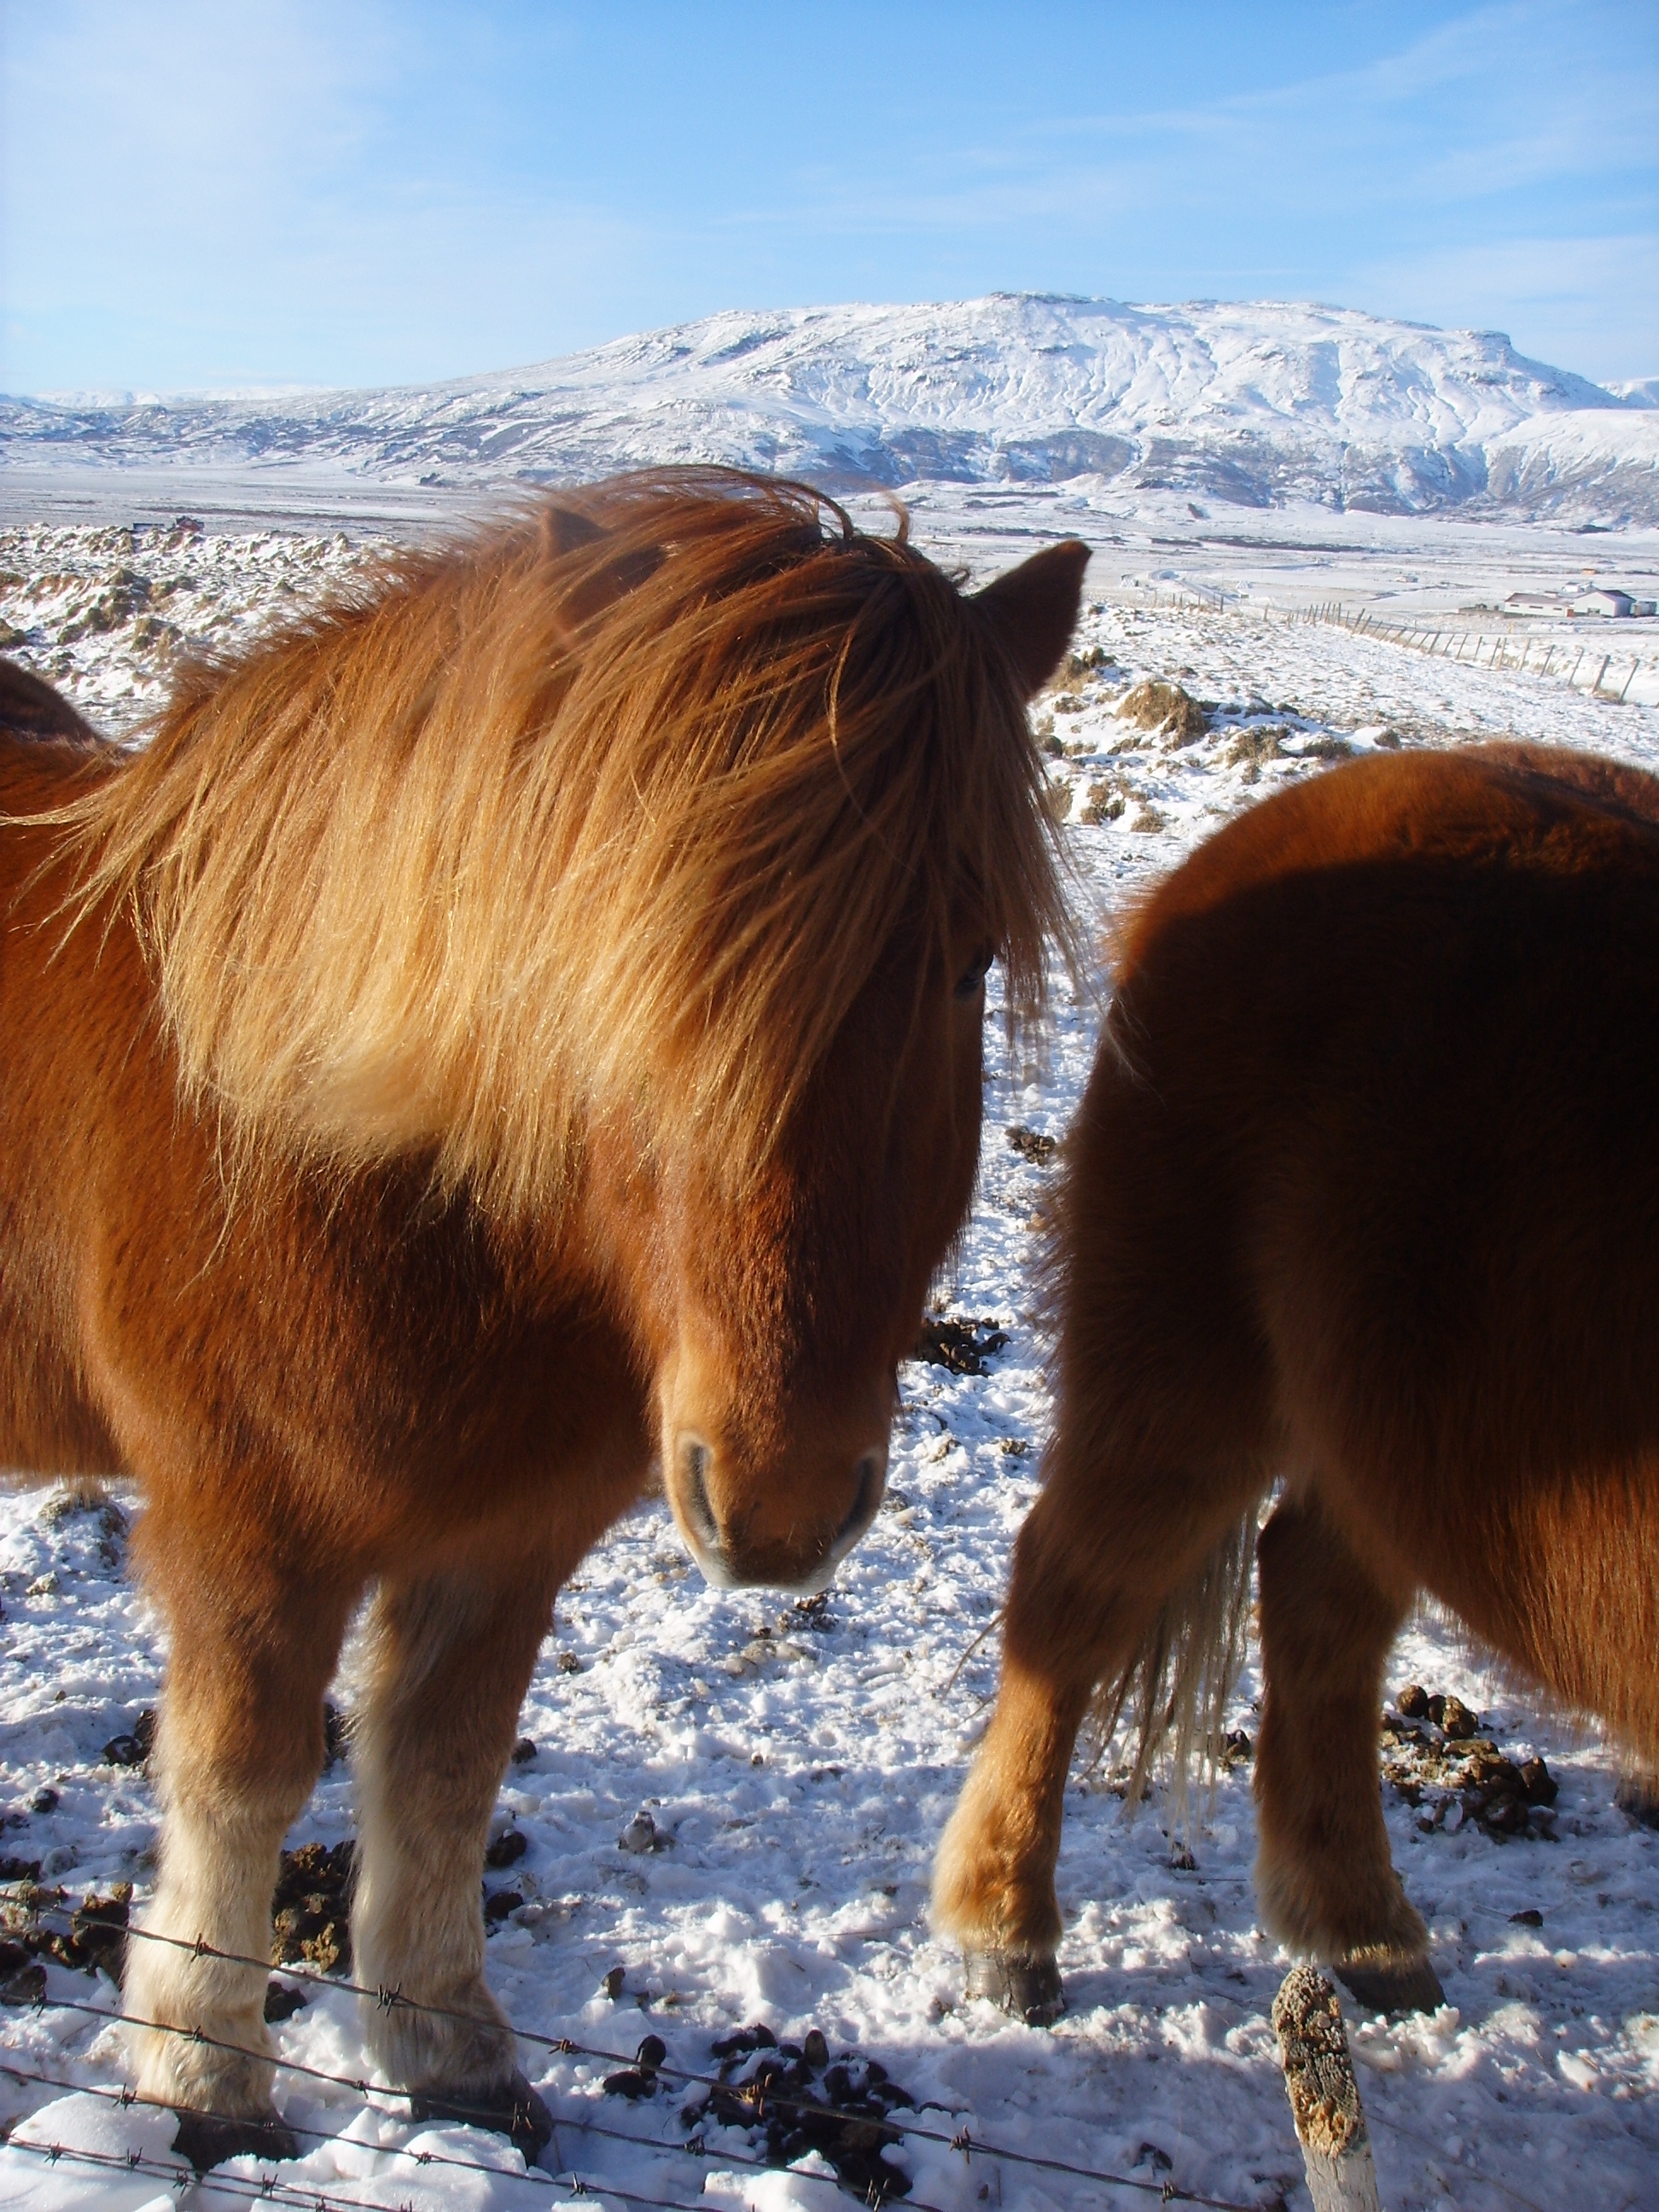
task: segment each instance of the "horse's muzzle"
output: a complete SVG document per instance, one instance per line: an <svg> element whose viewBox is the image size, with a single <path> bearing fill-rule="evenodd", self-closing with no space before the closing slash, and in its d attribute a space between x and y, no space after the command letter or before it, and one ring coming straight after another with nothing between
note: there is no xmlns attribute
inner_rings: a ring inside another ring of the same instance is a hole
<svg viewBox="0 0 1659 2212"><path fill-rule="evenodd" d="M888 1455L884 1443L865 1449L852 1467L852 1499L838 1525L828 1526L809 1509L813 1492L824 1486L825 1470L775 1469L758 1498L729 1498L714 1449L703 1437L687 1431L677 1438L671 1462L670 1500L688 1549L711 1585L719 1588L763 1584L806 1595L823 1589L873 1519L884 1492Z"/></svg>

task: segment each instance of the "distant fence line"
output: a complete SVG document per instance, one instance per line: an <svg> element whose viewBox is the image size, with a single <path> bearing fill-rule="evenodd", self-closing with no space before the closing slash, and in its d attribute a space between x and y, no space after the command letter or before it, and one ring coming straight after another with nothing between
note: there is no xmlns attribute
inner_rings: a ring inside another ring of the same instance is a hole
<svg viewBox="0 0 1659 2212"><path fill-rule="evenodd" d="M1611 702L1659 705L1659 664L1623 652L1606 651L1594 642L1552 640L1511 631L1497 634L1388 622L1364 610L1352 611L1339 602L1326 602L1290 617L1292 621L1327 623L1446 659L1494 670L1522 670L1553 678Z"/></svg>

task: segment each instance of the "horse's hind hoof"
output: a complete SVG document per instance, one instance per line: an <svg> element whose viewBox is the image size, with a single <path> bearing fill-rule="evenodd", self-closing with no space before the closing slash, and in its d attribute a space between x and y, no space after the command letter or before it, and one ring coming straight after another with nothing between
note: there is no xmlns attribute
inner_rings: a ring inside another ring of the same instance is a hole
<svg viewBox="0 0 1659 2212"><path fill-rule="evenodd" d="M529 2165L534 2165L553 2135L553 2120L545 2102L521 2072L516 2072L509 2081L493 2088L449 2093L429 2089L410 2094L410 2117L415 2122L447 2121L479 2127L507 2136Z"/></svg>
<svg viewBox="0 0 1659 2212"><path fill-rule="evenodd" d="M1061 1977L1052 1954L988 1951L966 1954L965 1994L970 1997L984 1997L1030 2026L1048 2027L1064 2013L1066 2003Z"/></svg>
<svg viewBox="0 0 1659 2212"><path fill-rule="evenodd" d="M1358 2003L1370 2012L1395 2016L1411 2013L1433 2013L1446 2002L1443 1984L1427 1958L1395 1963L1364 1957L1334 1965L1333 1971Z"/></svg>
<svg viewBox="0 0 1659 2212"><path fill-rule="evenodd" d="M201 2174L232 2158L246 2155L267 2161L289 2161L301 2156L301 2147L293 2131L275 2115L267 2118L229 2118L191 2110L181 2112L173 2148Z"/></svg>

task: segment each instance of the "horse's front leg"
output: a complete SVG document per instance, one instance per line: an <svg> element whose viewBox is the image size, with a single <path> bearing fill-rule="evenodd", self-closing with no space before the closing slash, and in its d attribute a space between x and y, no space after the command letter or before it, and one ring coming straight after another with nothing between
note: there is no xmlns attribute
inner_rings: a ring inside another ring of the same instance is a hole
<svg viewBox="0 0 1659 2212"><path fill-rule="evenodd" d="M270 2039L263 2014L269 1968L196 1953L197 1942L255 1962L270 1958L271 1901L282 1838L305 1802L324 1756L323 1701L355 1593L281 1564L276 1541L263 1528L231 1542L221 1529L206 1546L155 1505L143 1529L148 1583L170 1619L172 1649L152 1764L163 1812L155 1894L129 1946L122 2001L129 2018L152 2025L130 2030L139 2093L180 2109L179 2149L202 2166L246 2149L283 2157L298 2154L274 2112Z"/></svg>
<svg viewBox="0 0 1659 2212"><path fill-rule="evenodd" d="M546 2111L520 2071L513 2030L484 1982L481 1881L489 1820L515 1735L518 1716L559 1584L574 1561L542 1553L501 1565L383 1584L373 1610L368 1675L353 1730L361 1838L352 1939L359 1979L408 2002L381 2002L369 2016L368 2039L390 2079L410 2092L417 2115L464 2118L507 2132L531 2160L551 2132Z"/></svg>

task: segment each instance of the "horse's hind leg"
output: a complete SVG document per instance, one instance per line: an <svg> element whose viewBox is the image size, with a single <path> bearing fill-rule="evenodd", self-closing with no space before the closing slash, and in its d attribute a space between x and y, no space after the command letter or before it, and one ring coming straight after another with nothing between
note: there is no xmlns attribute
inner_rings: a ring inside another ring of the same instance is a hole
<svg viewBox="0 0 1659 2212"><path fill-rule="evenodd" d="M173 1642L152 1762L162 1808L159 1879L142 1928L129 1942L122 1999L129 2018L157 2024L131 2031L139 2094L180 2109L179 2149L202 2166L244 2150L295 2156L294 2142L274 2117L270 2039L263 2015L269 1968L196 1954L196 1941L256 1962L270 1958L271 1900L282 1838L303 1806L323 1759L323 1695L339 1648L353 1593L272 1568L275 1544L256 1538L215 1559L166 1522L158 1504L143 1528L147 1581L168 1613Z"/></svg>
<svg viewBox="0 0 1659 2212"><path fill-rule="evenodd" d="M567 1562L531 1559L504 1569L466 1571L383 1585L373 1612L368 1679L354 1726L354 1756L360 1795L360 1852L353 1925L358 1978L414 2002L379 2005L368 2027L371 2044L391 2079L410 2091L418 2116L453 2115L509 2133L532 2159L550 2132L550 2121L519 2069L513 2030L484 1982L480 1885L490 1817L514 1738L517 1717Z"/></svg>
<svg viewBox="0 0 1659 2212"><path fill-rule="evenodd" d="M1377 2011L1433 2010L1444 1996L1429 1959L1427 1933L1392 1866L1378 1784L1378 1725L1384 1665L1410 1599L1381 1589L1316 1502L1281 1503L1259 1544L1261 1629L1266 1697L1255 1769L1260 1830L1256 1882L1265 1922L1287 1947L1327 1959L1358 1999Z"/></svg>
<svg viewBox="0 0 1659 2212"><path fill-rule="evenodd" d="M1077 1733L1098 1682L1117 1679L1133 1668L1164 1607L1228 1544L1266 1484L1253 1458L1213 1464L1201 1473L1109 1450L1097 1455L1073 1448L1053 1472L1020 1534L1006 1606L1004 1663L996 1709L966 1786L941 1841L934 1869L933 1926L958 1942L967 1958L969 1993L987 1996L1034 2023L1052 2021L1064 2008L1054 1954L1062 1926L1054 1887L1065 1787Z"/></svg>

